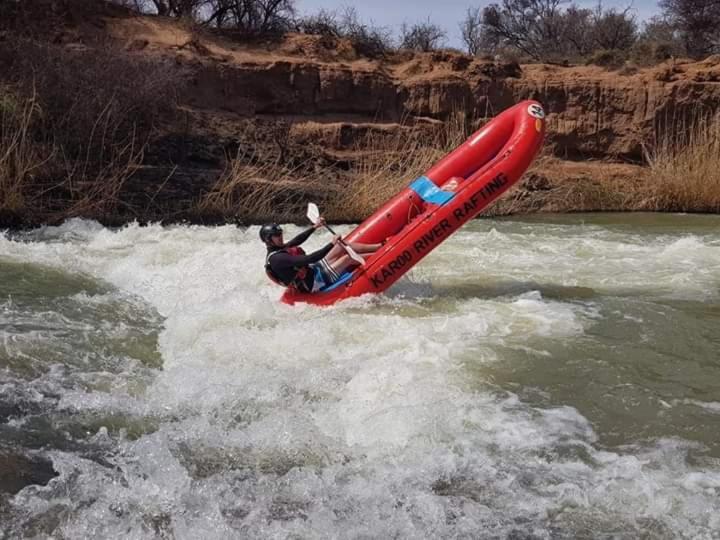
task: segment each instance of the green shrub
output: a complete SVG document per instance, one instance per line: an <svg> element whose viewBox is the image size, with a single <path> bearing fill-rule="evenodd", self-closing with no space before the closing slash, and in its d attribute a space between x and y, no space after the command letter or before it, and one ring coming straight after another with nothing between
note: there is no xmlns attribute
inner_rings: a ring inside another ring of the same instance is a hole
<svg viewBox="0 0 720 540"><path fill-rule="evenodd" d="M601 49L592 53L586 61L586 65L595 65L607 68L618 68L624 65L627 59L627 56L625 52L617 50L609 50Z"/></svg>

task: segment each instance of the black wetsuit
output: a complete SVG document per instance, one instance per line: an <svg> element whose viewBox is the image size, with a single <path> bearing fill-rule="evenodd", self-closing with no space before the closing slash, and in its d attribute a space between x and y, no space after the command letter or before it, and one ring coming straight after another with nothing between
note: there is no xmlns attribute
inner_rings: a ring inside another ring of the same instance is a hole
<svg viewBox="0 0 720 540"><path fill-rule="evenodd" d="M312 253L304 255L292 255L284 251L275 253L289 247L295 247L305 242L312 234L316 229L312 227L301 233L286 243L282 246L268 246L268 252L267 259L273 275L286 285L290 285L295 279L299 271L303 268L308 268L305 278L302 282L296 284L301 290L305 288L305 292L312 290L314 278L312 269L309 268L310 264L318 262L322 259L331 251L333 244L331 243L320 249Z"/></svg>

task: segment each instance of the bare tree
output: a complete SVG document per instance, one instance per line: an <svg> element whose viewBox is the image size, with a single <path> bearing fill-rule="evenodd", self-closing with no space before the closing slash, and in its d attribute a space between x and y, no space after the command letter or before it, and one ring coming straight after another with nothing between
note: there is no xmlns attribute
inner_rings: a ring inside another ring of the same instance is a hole
<svg viewBox="0 0 720 540"><path fill-rule="evenodd" d="M646 40L658 42L669 42L674 41L677 37L677 30L672 22L661 16L654 16L644 23L640 38Z"/></svg>
<svg viewBox="0 0 720 540"><path fill-rule="evenodd" d="M112 3L122 6L141 13L150 13L152 10L152 2L149 0L111 0Z"/></svg>
<svg viewBox="0 0 720 540"><path fill-rule="evenodd" d="M251 34L259 34L285 31L293 27L295 16L295 0L111 0L117 3L144 13L156 13L161 16L188 17L203 24L220 28L232 28Z"/></svg>
<svg viewBox="0 0 720 540"><path fill-rule="evenodd" d="M426 52L438 49L444 42L446 38L446 32L436 24L430 22L429 17L427 22L417 23L410 25L403 23L401 27L401 48L417 50Z"/></svg>
<svg viewBox="0 0 720 540"><path fill-rule="evenodd" d="M483 31L487 33L489 38L498 44L511 46L537 60L550 60L557 57L563 53L563 34L565 25L560 6L568 0L503 0L501 4L492 4L483 10Z"/></svg>
<svg viewBox="0 0 720 540"><path fill-rule="evenodd" d="M635 64L642 66L653 65L673 57L684 55L685 53L684 45L679 37L679 33L671 22L659 16L655 16L648 21L644 23L642 32L639 34L638 39L631 49L630 57Z"/></svg>
<svg viewBox="0 0 720 540"><path fill-rule="evenodd" d="M664 14L680 33L686 50L692 57L702 57L712 53L720 51L720 0L660 0L659 5L663 10Z"/></svg>
<svg viewBox="0 0 720 540"><path fill-rule="evenodd" d="M592 35L596 46L601 49L610 50L626 51L633 45L637 38L637 25L634 17L630 13L631 7L627 7L622 12L617 11L613 8L605 11L599 2L594 13Z"/></svg>
<svg viewBox="0 0 720 540"><path fill-rule="evenodd" d="M110 0L111 2L134 10L140 13L144 13L157 14L161 16L188 17L198 17L203 7L211 1L209 0Z"/></svg>
<svg viewBox="0 0 720 540"><path fill-rule="evenodd" d="M196 10L204 0L152 0L158 15L165 16L185 17L194 15Z"/></svg>
<svg viewBox="0 0 720 540"><path fill-rule="evenodd" d="M337 14L335 11L330 11L322 9L315 14L306 16L296 21L296 29L300 32L310 34L337 37L343 36L343 30Z"/></svg>
<svg viewBox="0 0 720 540"><path fill-rule="evenodd" d="M644 23L642 32L640 34L639 41L650 44L655 48L655 56L664 59L675 56L686 54L685 47L680 33L673 23L665 18L656 15Z"/></svg>
<svg viewBox="0 0 720 540"><path fill-rule="evenodd" d="M379 57L383 55L394 46L391 31L387 28L364 22L359 17L354 7L345 7L341 13L322 9L315 14L296 19L293 27L297 30L304 33L348 39L359 54L373 58Z"/></svg>
<svg viewBox="0 0 720 540"><path fill-rule="evenodd" d="M583 9L572 5L565 12L563 16L565 24L563 36L566 43L566 51L569 56L577 55L583 57L591 53L594 48L593 29L593 12L588 9Z"/></svg>
<svg viewBox="0 0 720 540"><path fill-rule="evenodd" d="M461 36L468 53L474 56L478 54L483 48L482 16L482 12L480 8L467 8L465 19L460 24Z"/></svg>
<svg viewBox="0 0 720 540"><path fill-rule="evenodd" d="M346 7L343 12L340 21L340 26L342 30L343 36L349 39L359 54L367 56L372 58L381 56L387 53L393 46L392 32L386 27L378 26L372 23L365 23L359 17L354 7Z"/></svg>
<svg viewBox="0 0 720 540"><path fill-rule="evenodd" d="M294 0L198 0L204 3L206 11L209 13L204 20L205 24L223 28L236 29L248 34L260 34L284 32L292 27L295 14Z"/></svg>

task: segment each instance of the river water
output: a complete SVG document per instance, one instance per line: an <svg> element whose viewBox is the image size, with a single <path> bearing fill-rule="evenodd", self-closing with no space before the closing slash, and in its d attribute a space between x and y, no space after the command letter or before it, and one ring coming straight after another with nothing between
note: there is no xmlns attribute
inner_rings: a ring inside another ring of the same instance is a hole
<svg viewBox="0 0 720 540"><path fill-rule="evenodd" d="M475 220L454 235L383 296L354 299L330 308L281 305L281 289L266 280L257 227L129 226L115 231L87 221L0 236L0 538L444 538L720 538L720 216L610 214ZM307 244L319 248L330 236L319 231Z"/></svg>

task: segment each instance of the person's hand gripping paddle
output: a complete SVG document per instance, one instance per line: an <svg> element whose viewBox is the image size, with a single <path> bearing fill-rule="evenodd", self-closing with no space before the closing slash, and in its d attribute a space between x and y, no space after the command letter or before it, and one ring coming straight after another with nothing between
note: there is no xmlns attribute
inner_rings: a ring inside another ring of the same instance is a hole
<svg viewBox="0 0 720 540"><path fill-rule="evenodd" d="M320 213L318 207L313 203L308 203L307 215L308 219L316 226L320 220ZM363 265L365 261L362 256L361 256L356 252L345 242L339 236L339 242L351 258L358 262L359 264ZM331 227L324 223L322 224L331 234L336 235L336 234Z"/></svg>

